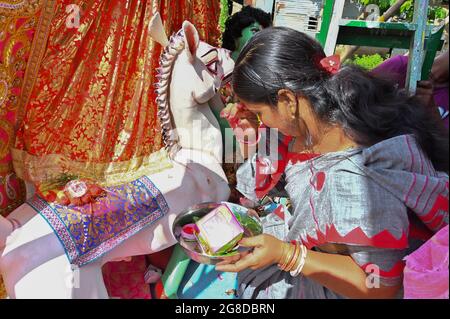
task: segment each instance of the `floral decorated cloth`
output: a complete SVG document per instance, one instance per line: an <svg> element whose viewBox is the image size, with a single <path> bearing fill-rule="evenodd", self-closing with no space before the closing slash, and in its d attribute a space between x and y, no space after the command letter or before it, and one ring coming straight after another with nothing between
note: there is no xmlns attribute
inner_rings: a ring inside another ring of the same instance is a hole
<svg viewBox="0 0 450 319"><path fill-rule="evenodd" d="M149 285L145 283L144 276L147 267L146 264L145 256L133 256L130 261L110 262L105 264L102 269L104 282L110 298L127 299L152 299L152 296Z"/></svg>
<svg viewBox="0 0 450 319"><path fill-rule="evenodd" d="M39 1L35 0L28 1L6 0L0 0L0 215L6 216L25 201L25 186L23 182L18 179L13 169L10 147L14 141L15 135L14 127L19 106L19 102L28 59L30 54L31 46L37 23L39 19L40 8Z"/></svg>
<svg viewBox="0 0 450 319"><path fill-rule="evenodd" d="M25 201L25 185L16 175L13 169L10 147L15 137L14 127L28 59L30 54L31 46L40 12L40 0L21 1L13 0L0 0L0 215L6 216ZM6 291L0 274L0 299L6 298Z"/></svg>
<svg viewBox="0 0 450 319"><path fill-rule="evenodd" d="M118 186L106 187L106 196L97 198L96 202L80 206L63 206L53 203L49 204L37 195L27 201L51 226L60 240L71 263L78 266L82 266L100 257L117 246L125 240L163 217L169 210L168 204L162 194L148 177L144 176L134 181Z"/></svg>

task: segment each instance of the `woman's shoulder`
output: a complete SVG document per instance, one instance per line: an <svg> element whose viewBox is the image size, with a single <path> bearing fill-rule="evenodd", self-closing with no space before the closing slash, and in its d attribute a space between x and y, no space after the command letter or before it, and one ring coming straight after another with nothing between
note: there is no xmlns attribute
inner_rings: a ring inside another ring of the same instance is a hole
<svg viewBox="0 0 450 319"><path fill-rule="evenodd" d="M431 162L419 144L414 135L400 135L379 142L373 145L366 147L361 147L323 156L322 159L318 158L318 162L323 161L324 166L326 162L334 163L336 164L329 167L335 172L340 171L350 173L355 170L360 173L367 173L371 171L382 171L384 170L392 172L397 171L402 171L406 173L416 173L433 175L437 174Z"/></svg>

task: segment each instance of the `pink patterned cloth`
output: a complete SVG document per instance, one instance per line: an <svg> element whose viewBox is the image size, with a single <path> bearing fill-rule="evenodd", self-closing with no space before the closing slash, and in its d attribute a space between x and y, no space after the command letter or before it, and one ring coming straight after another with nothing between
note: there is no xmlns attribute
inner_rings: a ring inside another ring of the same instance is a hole
<svg viewBox="0 0 450 319"><path fill-rule="evenodd" d="M449 226L447 225L436 234L428 241L412 254L406 257L406 266L404 272L404 299L449 299Z"/></svg>
<svg viewBox="0 0 450 319"><path fill-rule="evenodd" d="M128 261L112 262L108 263L103 266L103 278L108 291L108 293L111 298L129 299L152 299L149 285L145 283L144 276L147 267L146 263L145 256L137 256Z"/></svg>

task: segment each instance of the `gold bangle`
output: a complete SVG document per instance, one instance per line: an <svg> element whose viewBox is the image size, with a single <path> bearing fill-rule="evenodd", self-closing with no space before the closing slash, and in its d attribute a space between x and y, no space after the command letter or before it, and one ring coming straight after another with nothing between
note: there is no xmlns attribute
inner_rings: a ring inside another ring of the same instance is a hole
<svg viewBox="0 0 450 319"><path fill-rule="evenodd" d="M289 247L287 247L287 243L283 243L283 250L282 255L279 261L278 266L282 271L282 265L283 265L288 253L289 249Z"/></svg>
<svg viewBox="0 0 450 319"><path fill-rule="evenodd" d="M292 262L294 259L297 251L297 247L291 243L291 247L292 255L291 254L290 259L288 259L284 269L284 271L288 271L289 267L291 266Z"/></svg>
<svg viewBox="0 0 450 319"><path fill-rule="evenodd" d="M287 257L287 256L289 252L289 247L286 242L285 244L284 242L283 247L283 254L281 259L280 260L280 265L282 265Z"/></svg>
<svg viewBox="0 0 450 319"><path fill-rule="evenodd" d="M293 256L295 252L295 247L291 247L294 245L290 244L287 244L290 246L289 248L287 257L284 262L281 269L284 271L286 271L287 265L290 263Z"/></svg>
<svg viewBox="0 0 450 319"><path fill-rule="evenodd" d="M293 257L289 264L287 265L286 270L287 272L291 271L297 262L298 258L300 254L300 247L298 243L294 244L296 245L293 244L295 248Z"/></svg>
<svg viewBox="0 0 450 319"><path fill-rule="evenodd" d="M293 270L290 272L291 276L296 277L301 273L305 265L307 256L307 252L308 252L307 248L303 245L300 246L301 252L301 256L302 257L298 258L298 262Z"/></svg>

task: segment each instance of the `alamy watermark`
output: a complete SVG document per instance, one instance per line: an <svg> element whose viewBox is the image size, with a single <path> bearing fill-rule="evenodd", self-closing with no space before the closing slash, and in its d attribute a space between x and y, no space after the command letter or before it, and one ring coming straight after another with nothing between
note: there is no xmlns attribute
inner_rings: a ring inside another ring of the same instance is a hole
<svg viewBox="0 0 450 319"><path fill-rule="evenodd" d="M70 29L75 28L79 28L80 26L80 11L81 11L79 6L75 4L71 4L66 6L66 13L70 14L67 16L66 21L66 27Z"/></svg>
<svg viewBox="0 0 450 319"><path fill-rule="evenodd" d="M368 275L366 279L366 287L370 289L376 288L380 288L380 269L378 266L374 264L370 264L365 268L365 272L369 274Z"/></svg>

